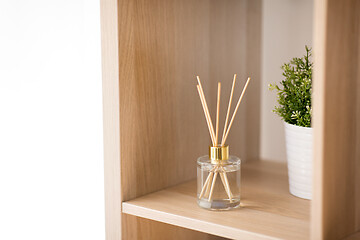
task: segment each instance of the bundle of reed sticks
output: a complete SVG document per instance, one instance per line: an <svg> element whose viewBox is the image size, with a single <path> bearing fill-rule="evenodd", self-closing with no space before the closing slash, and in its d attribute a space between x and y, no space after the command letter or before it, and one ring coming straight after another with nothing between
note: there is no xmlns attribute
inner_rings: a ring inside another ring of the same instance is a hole
<svg viewBox="0 0 360 240"><path fill-rule="evenodd" d="M237 103L231 118L229 125L228 123L233 95L236 81L236 74L234 74L232 86L226 115L222 137L221 141L219 142L218 134L219 130L219 116L220 106L221 84L222 83L218 82L217 100L216 115L216 123L215 132L214 130L212 122L207 104L199 75L196 80L198 81L197 88L203 109L213 147L222 147L224 146L230 130L239 107L249 83L250 77L248 78L240 96ZM226 172L223 166L219 163L217 164L211 169L209 174L200 193L199 198L200 199L204 196L208 195L208 201L211 201L215 183L219 174L225 189L231 203L233 200L233 196L230 187Z"/></svg>

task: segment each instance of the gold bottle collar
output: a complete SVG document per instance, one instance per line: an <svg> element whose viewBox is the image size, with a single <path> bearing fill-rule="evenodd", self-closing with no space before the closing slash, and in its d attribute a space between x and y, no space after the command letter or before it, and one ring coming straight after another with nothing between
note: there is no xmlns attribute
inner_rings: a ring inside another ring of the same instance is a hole
<svg viewBox="0 0 360 240"><path fill-rule="evenodd" d="M210 146L209 149L209 155L212 163L219 163L219 162L227 160L229 157L229 146L227 145L223 145L225 146Z"/></svg>

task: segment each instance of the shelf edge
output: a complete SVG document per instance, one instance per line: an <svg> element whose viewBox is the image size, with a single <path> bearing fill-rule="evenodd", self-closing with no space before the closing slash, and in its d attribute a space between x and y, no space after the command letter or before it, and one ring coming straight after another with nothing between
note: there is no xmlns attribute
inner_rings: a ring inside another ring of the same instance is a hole
<svg viewBox="0 0 360 240"><path fill-rule="evenodd" d="M248 239L255 240L277 240L278 238L271 237L269 236L243 230L229 227L214 223L191 218L186 217L179 215L174 214L143 207L132 204L127 202L122 202L122 212L126 214L132 215L172 225L189 229L206 233L222 237L233 239L244 240Z"/></svg>

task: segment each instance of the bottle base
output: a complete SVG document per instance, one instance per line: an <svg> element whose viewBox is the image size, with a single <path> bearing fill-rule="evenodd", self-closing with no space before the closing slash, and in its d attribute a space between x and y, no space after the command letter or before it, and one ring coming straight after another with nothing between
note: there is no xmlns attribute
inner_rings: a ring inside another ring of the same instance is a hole
<svg viewBox="0 0 360 240"><path fill-rule="evenodd" d="M235 199L237 198L232 199L232 201L231 203L229 199L224 199L214 200L208 201L208 199L205 199L201 198L203 199L198 199L198 204L200 207L205 209L217 211L218 210L230 210L236 208L238 208L240 205L240 199Z"/></svg>

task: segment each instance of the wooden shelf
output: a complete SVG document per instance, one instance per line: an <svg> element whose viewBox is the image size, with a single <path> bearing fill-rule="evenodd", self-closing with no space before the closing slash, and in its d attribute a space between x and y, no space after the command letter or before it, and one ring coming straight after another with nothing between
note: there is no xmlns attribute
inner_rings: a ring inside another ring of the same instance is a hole
<svg viewBox="0 0 360 240"><path fill-rule="evenodd" d="M270 128L274 125L262 118L263 107L263 43L270 40L262 33L273 30L264 28L264 0L228 1L158 0L152 1L110 0L101 0L102 50L104 113L104 168L106 240L137 239L157 240L162 239L186 240L191 239L204 240L215 239L214 235L238 239L290 239L337 240L358 233L360 228L360 153L358 146L360 142L360 98L359 47L360 5L357 0L314 0L313 28L314 78L313 111L313 193L311 202L293 197L288 192L286 169L284 165L272 163L250 163L243 166L242 208L228 212L212 212L201 209L197 206L195 194L196 182L185 182L196 177L194 159L204 152L209 140L205 122L195 87L194 75L200 75L206 85L205 93L212 113L215 109L216 84L220 79L224 84L221 103L228 102L227 94L230 90L232 74L238 73L239 82L251 75L253 80L240 109L228 143L232 148L231 153L245 159L258 159L261 154L261 144L270 136L262 131L263 127ZM305 11L296 4L291 4L295 11ZM287 45L282 47L282 54L291 50ZM270 32L281 36L283 31ZM311 222L309 217L311 204Z"/></svg>
<svg viewBox="0 0 360 240"><path fill-rule="evenodd" d="M242 169L241 208L232 211L216 212L205 210L198 207L196 201L196 181L191 181L123 203L122 208L123 213L178 226L227 238L238 239L309 239L310 217L310 201L297 198L291 195L288 191L287 169L285 164L262 161L256 161L243 164Z"/></svg>

